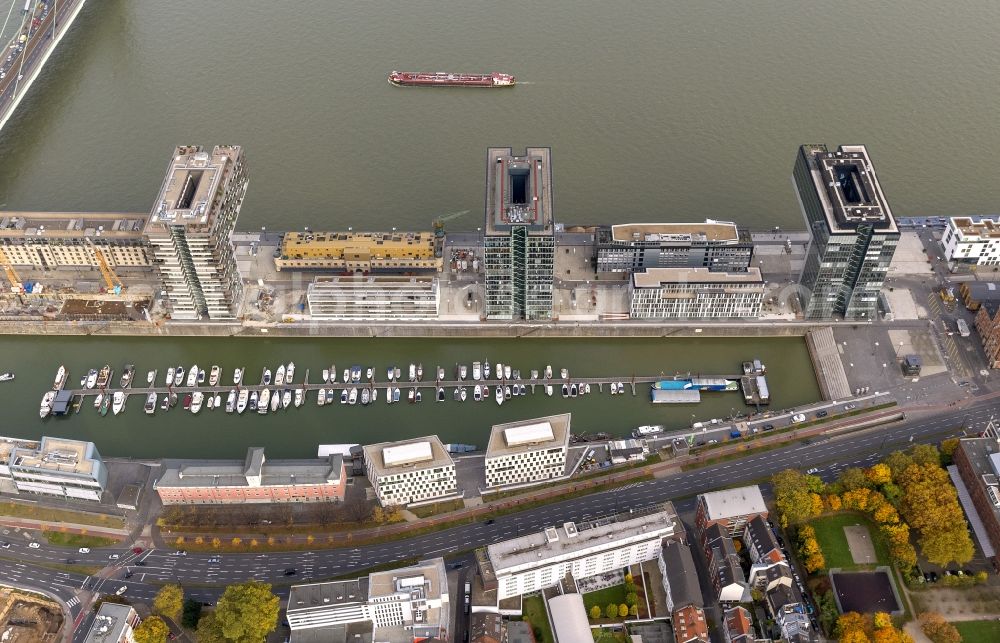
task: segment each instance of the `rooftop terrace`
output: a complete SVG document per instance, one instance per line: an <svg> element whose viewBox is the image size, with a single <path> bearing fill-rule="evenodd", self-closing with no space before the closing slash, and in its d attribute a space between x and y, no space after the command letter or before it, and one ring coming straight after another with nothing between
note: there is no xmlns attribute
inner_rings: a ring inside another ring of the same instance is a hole
<svg viewBox="0 0 1000 643"><path fill-rule="evenodd" d="M364 446L365 460L372 465L376 474L381 476L393 474L408 470L432 468L455 465L438 436L433 435L397 442L387 442Z"/></svg>
<svg viewBox="0 0 1000 643"><path fill-rule="evenodd" d="M514 226L524 225L529 234L553 235L550 148L527 148L523 156L514 156L512 148L489 148L487 152L486 221L486 235L505 234Z"/></svg>
<svg viewBox="0 0 1000 643"><path fill-rule="evenodd" d="M865 145L852 145L840 146L834 153L822 145L803 146L815 190L825 212L829 228L834 232L854 232L860 224L870 225L880 231L898 232L890 207L883 193Z"/></svg>
<svg viewBox="0 0 1000 643"><path fill-rule="evenodd" d="M703 223L635 223L615 225L611 226L612 237L614 241L624 243L640 241L657 242L663 241L731 243L736 243L741 240L738 228L735 223L720 221L708 220Z"/></svg>

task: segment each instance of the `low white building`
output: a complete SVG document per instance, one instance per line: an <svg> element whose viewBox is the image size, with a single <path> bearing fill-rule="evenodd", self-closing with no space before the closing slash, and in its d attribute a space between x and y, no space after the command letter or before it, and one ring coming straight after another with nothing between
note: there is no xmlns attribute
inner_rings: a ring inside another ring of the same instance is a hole
<svg viewBox="0 0 1000 643"><path fill-rule="evenodd" d="M980 217L950 217L942 239L946 257L948 261L981 265L1000 265L1000 219Z"/></svg>
<svg viewBox="0 0 1000 643"><path fill-rule="evenodd" d="M669 502L642 513L629 513L588 523L565 523L560 527L548 527L543 531L489 545L483 555L477 556L484 585L487 590L496 589L498 601L554 586L569 573L575 579L582 579L620 569L642 562L656 559L660 555L662 539L676 535L679 529L673 507Z"/></svg>
<svg viewBox="0 0 1000 643"><path fill-rule="evenodd" d="M486 487L494 487L561 478L565 473L570 432L571 414L567 413L534 419L495 425L492 428L485 459Z"/></svg>
<svg viewBox="0 0 1000 643"><path fill-rule="evenodd" d="M286 613L291 634L289 642L316 641L344 642L358 640L384 641L437 639L448 640L451 607L445 565L442 558L434 558L410 567L379 572L354 580L291 586Z"/></svg>
<svg viewBox="0 0 1000 643"><path fill-rule="evenodd" d="M593 638L586 609L581 594L573 592L555 596L547 600L552 622L552 631L555 643L576 643L589 641Z"/></svg>
<svg viewBox="0 0 1000 643"><path fill-rule="evenodd" d="M16 492L49 495L66 498L100 501L108 480L107 469L94 443L70 439L43 437L40 443L14 439L0 440L0 481L8 487L12 486Z"/></svg>
<svg viewBox="0 0 1000 643"><path fill-rule="evenodd" d="M436 319L439 313L440 299L439 285L436 276L398 276L381 275L377 276L354 276L320 277L310 284L306 293L310 317L317 320L355 320L359 321L428 320Z"/></svg>
<svg viewBox="0 0 1000 643"><path fill-rule="evenodd" d="M636 319L688 319L755 318L759 316L765 289L759 268L752 267L746 272L714 272L706 268L652 268L632 274L630 285L630 317Z"/></svg>
<svg viewBox="0 0 1000 643"><path fill-rule="evenodd" d="M141 620L133 606L106 602L100 606L83 643L134 643L134 629L140 624Z"/></svg>
<svg viewBox="0 0 1000 643"><path fill-rule="evenodd" d="M396 505L400 506L454 495L458 492L454 462L437 436L433 435L399 442L388 442L364 446L364 452L366 472L380 502L383 506Z"/></svg>

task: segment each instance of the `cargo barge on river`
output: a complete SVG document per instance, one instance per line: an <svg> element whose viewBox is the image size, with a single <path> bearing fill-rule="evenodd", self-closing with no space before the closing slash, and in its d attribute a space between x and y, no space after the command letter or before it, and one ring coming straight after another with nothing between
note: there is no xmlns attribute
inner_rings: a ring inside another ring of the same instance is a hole
<svg viewBox="0 0 1000 643"><path fill-rule="evenodd" d="M388 77L388 82L393 85L400 86L450 86L473 87L507 87L514 86L516 81L513 75L503 73L475 74L439 72L434 73L420 72L404 72L392 71Z"/></svg>

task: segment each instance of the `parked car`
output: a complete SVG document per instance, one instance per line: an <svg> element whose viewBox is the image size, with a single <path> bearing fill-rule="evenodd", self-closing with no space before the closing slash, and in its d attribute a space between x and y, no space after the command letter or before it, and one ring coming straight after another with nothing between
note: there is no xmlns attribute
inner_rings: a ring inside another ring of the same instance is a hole
<svg viewBox="0 0 1000 643"><path fill-rule="evenodd" d="M133 563L137 566L146 566L147 564L145 560L138 560Z"/></svg>
<svg viewBox="0 0 1000 643"><path fill-rule="evenodd" d="M11 544L8 542L4 542L0 543L0 548L6 549L10 549L11 548Z"/></svg>
<svg viewBox="0 0 1000 643"><path fill-rule="evenodd" d="M819 468L814 467L809 469L806 472L806 474L811 475L819 472Z"/></svg>
<svg viewBox="0 0 1000 643"><path fill-rule="evenodd" d="M763 430L766 431L770 431L774 429L776 427L772 424L768 423L768 424L763 425Z"/></svg>
<svg viewBox="0 0 1000 643"><path fill-rule="evenodd" d="M795 423L799 423L804 422L806 418L804 414L797 414L792 417L792 422Z"/></svg>
<svg viewBox="0 0 1000 643"><path fill-rule="evenodd" d="M825 410L821 410L816 413L816 417L819 418L823 418L827 416L829 411Z"/></svg>
<svg viewBox="0 0 1000 643"><path fill-rule="evenodd" d="M844 406L844 410L845 410L849 411L854 409L857 408L857 405L853 403L850 403Z"/></svg>
<svg viewBox="0 0 1000 643"><path fill-rule="evenodd" d="M142 553L144 551L143 548L139 547L133 547L131 551L132 551L132 553L137 555Z"/></svg>

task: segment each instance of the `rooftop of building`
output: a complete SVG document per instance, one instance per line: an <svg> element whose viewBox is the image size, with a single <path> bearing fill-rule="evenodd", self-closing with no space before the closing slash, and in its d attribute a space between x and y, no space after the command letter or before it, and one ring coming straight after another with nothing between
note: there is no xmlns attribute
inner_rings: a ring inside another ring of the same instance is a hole
<svg viewBox="0 0 1000 643"><path fill-rule="evenodd" d="M340 605L347 605L366 602L368 595L368 577L363 577L358 579L338 581L334 581L291 586L286 611L291 615L297 612L305 613L326 607Z"/></svg>
<svg viewBox="0 0 1000 643"><path fill-rule="evenodd" d="M280 246L282 258L287 259L324 257L337 259L400 258L414 258L435 259L435 238L432 232L308 232L288 232L284 234Z"/></svg>
<svg viewBox="0 0 1000 643"><path fill-rule="evenodd" d="M741 235L738 227L735 223L708 219L703 223L635 223L611 225L611 237L613 241L621 243L638 242L706 242L735 244L747 238Z"/></svg>
<svg viewBox="0 0 1000 643"><path fill-rule="evenodd" d="M29 440L17 438L0 437L0 464L9 464L12 452L17 449L37 450L40 446L40 442L33 440Z"/></svg>
<svg viewBox="0 0 1000 643"><path fill-rule="evenodd" d="M1000 301L1000 283L995 282L974 281L963 283L961 288L963 295L967 300L980 302L991 301Z"/></svg>
<svg viewBox="0 0 1000 643"><path fill-rule="evenodd" d="M571 413L566 413L527 420L498 424L492 427L486 453L486 458L492 458L554 448L565 448L569 445L571 418Z"/></svg>
<svg viewBox="0 0 1000 643"><path fill-rule="evenodd" d="M523 621L507 621L505 629L506 637L506 643L537 643L530 624Z"/></svg>
<svg viewBox="0 0 1000 643"><path fill-rule="evenodd" d="M504 570L554 558L569 557L583 550L635 538L671 536L677 528L675 511L669 502L643 510L620 514L599 520L577 523L568 522L559 527L548 527L543 531L492 544L487 547L489 562L494 571L498 574Z"/></svg>
<svg viewBox="0 0 1000 643"><path fill-rule="evenodd" d="M348 276L319 276L308 285L308 294L319 294L325 291L339 291L354 290L359 288L372 289L403 290L413 288L418 288L422 290L432 290L439 284L436 276L426 275L352 275Z"/></svg>
<svg viewBox="0 0 1000 643"><path fill-rule="evenodd" d="M674 610L672 617L672 625L675 635L675 640L680 642L695 641L702 641L706 643L710 640L707 621L703 609L699 607L689 605Z"/></svg>
<svg viewBox="0 0 1000 643"><path fill-rule="evenodd" d="M95 241L100 239L119 240L140 240L149 215L144 213L39 212L3 211L0 214L0 239L26 241L33 239L74 239L85 238Z"/></svg>
<svg viewBox="0 0 1000 643"><path fill-rule="evenodd" d="M949 225L959 231L963 237L979 237L983 239L993 239L1000 238L1000 218L974 217L949 217Z"/></svg>
<svg viewBox="0 0 1000 643"><path fill-rule="evenodd" d="M748 521L745 532L760 554L764 555L773 550L778 548L778 544L774 534L764 518L759 515Z"/></svg>
<svg viewBox="0 0 1000 643"><path fill-rule="evenodd" d="M96 475L100 457L95 445L91 442L60 438L43 437L37 448L24 448L14 447L9 456L11 466L38 471L55 472L65 475L74 475L90 477Z"/></svg>
<svg viewBox="0 0 1000 643"><path fill-rule="evenodd" d="M216 212L218 200L222 198L229 176L242 153L241 146L215 146L210 153L201 146L177 146L169 164L146 227L147 232L163 232L169 227L181 226L197 232L207 231L210 227L210 219Z"/></svg>
<svg viewBox="0 0 1000 643"><path fill-rule="evenodd" d="M441 467L454 465L454 461L437 435L431 435L397 442L385 442L364 446L365 459L373 468L376 474L381 476L390 475L407 471Z"/></svg>
<svg viewBox="0 0 1000 643"><path fill-rule="evenodd" d="M759 267L749 267L746 272L712 272L709 268L697 267L669 267L665 268L649 268L644 271L632 273L632 283L635 288L656 288L668 284L684 284L718 286L724 287L729 284L742 284L763 285L763 279Z"/></svg>
<svg viewBox="0 0 1000 643"><path fill-rule="evenodd" d="M767 513L767 508L758 485L728 489L701 494L699 498L705 509L705 515L708 520L717 520L740 516Z"/></svg>
<svg viewBox="0 0 1000 643"><path fill-rule="evenodd" d="M807 160L812 177L814 189L823 207L831 232L854 233L859 225L870 225L880 232L898 232L895 220L878 180L866 147L862 145L842 145L835 151L831 151L824 145L803 145L800 151Z"/></svg>
<svg viewBox="0 0 1000 643"><path fill-rule="evenodd" d="M503 620L499 614L477 612L471 614L469 628L469 639L470 643L500 643L504 637L504 631Z"/></svg>
<svg viewBox="0 0 1000 643"><path fill-rule="evenodd" d="M556 595L547 601L554 637L559 641L576 641L585 642L593 638L587 614L582 596L577 592Z"/></svg>
<svg viewBox="0 0 1000 643"><path fill-rule="evenodd" d="M219 464L197 465L184 465L179 468L167 468L156 484L157 488L187 487L242 487L257 486L255 478L260 478L260 486L292 486L339 483L343 475L343 457L339 454L332 454L325 458L302 460L266 460L263 448L249 447L246 458L242 462L234 460Z"/></svg>
<svg viewBox="0 0 1000 643"><path fill-rule="evenodd" d="M675 607L690 604L703 607L703 598L700 588L698 575L691 549L687 544L672 540L664 541L661 555L666 571L667 580L670 586L671 598Z"/></svg>
<svg viewBox="0 0 1000 643"><path fill-rule="evenodd" d="M993 492L987 491L987 495L992 500L991 505L995 521L1000 525L1000 444L995 437L980 437L978 438L964 438L959 441L959 447L964 453L972 469L978 477L978 483L992 488Z"/></svg>
<svg viewBox="0 0 1000 643"><path fill-rule="evenodd" d="M337 625L333 625L307 629L294 630L290 632L288 643L373 643L373 624L370 620Z"/></svg>
<svg viewBox="0 0 1000 643"><path fill-rule="evenodd" d="M553 202L551 180L550 148L528 147L523 155L515 156L511 148L498 148L487 149L487 175L485 211L486 217L485 235L507 234L513 226L525 226L529 234L552 235L554 231L552 206Z"/></svg>
<svg viewBox="0 0 1000 643"><path fill-rule="evenodd" d="M134 619L136 614L133 608L129 605L106 602L101 605L93 621L85 639L85 643L118 643L122 638L126 628L130 626L130 620Z"/></svg>
<svg viewBox="0 0 1000 643"><path fill-rule="evenodd" d="M737 606L729 609L724 612L724 628L729 632L730 637L743 636L752 634L752 622L749 610L741 606Z"/></svg>

